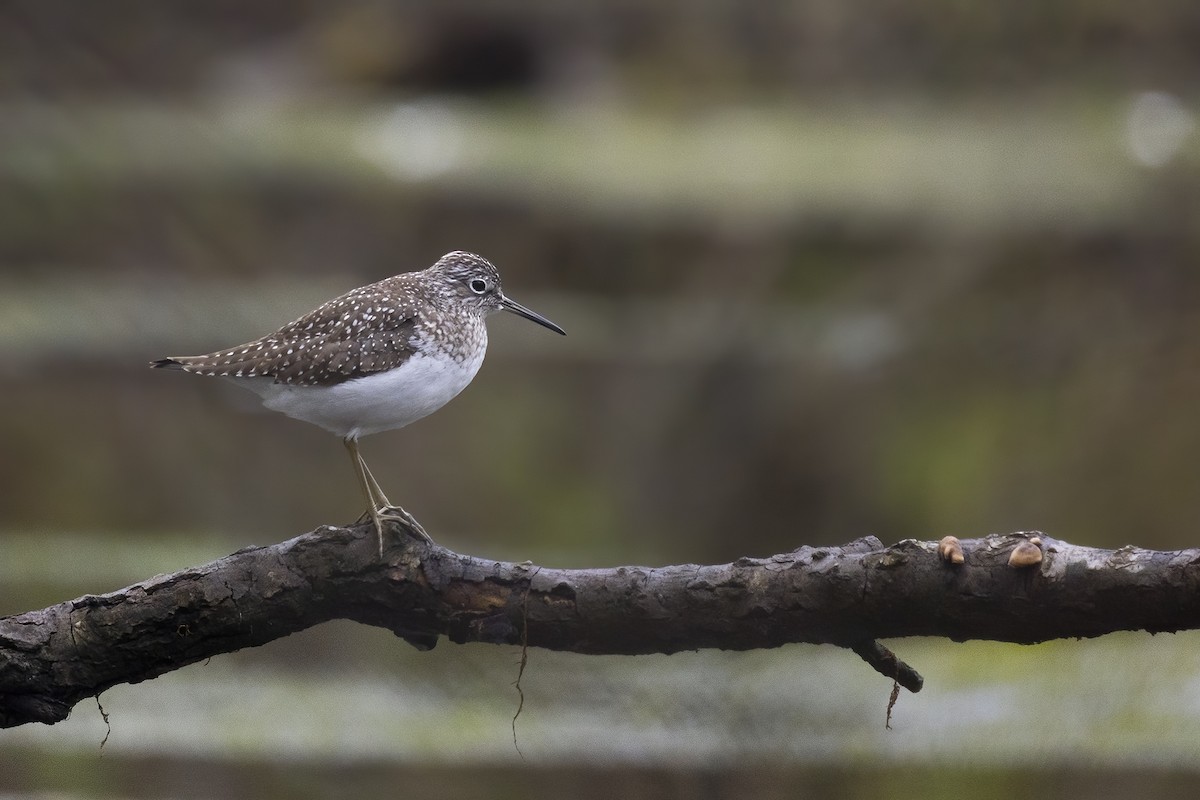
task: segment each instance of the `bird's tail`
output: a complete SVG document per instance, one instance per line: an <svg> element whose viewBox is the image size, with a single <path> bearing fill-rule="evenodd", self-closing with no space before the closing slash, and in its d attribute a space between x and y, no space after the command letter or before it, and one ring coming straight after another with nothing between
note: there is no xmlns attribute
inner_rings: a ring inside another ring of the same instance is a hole
<svg viewBox="0 0 1200 800"><path fill-rule="evenodd" d="M183 362L174 358L165 358L150 362L149 365L152 368L158 368L182 370L186 367Z"/></svg>

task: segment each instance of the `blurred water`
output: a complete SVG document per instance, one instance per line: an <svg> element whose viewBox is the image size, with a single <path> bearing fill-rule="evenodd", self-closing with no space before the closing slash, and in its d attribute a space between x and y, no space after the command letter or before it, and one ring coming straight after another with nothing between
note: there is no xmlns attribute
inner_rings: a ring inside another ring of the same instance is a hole
<svg viewBox="0 0 1200 800"><path fill-rule="evenodd" d="M517 653L511 648L444 646L420 655L389 636L383 661L337 664L336 652L327 652L323 669L301 671L271 662L269 645L261 655L214 659L140 685L115 687L100 698L113 726L109 735L92 701L82 702L64 724L14 729L0 734L0 758L19 766L0 778L0 790L32 784L30 754L44 750L82 776L94 765L162 759L210 765L299 765L321 771L345 769L442 770L485 776L492 770L602 769L611 774L648 769L719 773L757 764L770 771L864 769L881 781L895 770L939 770L949 763L1017 780L1040 770L1095 765L1117 773L1193 774L1199 767L1200 707L1178 701L1181 687L1200 682L1195 636L1123 636L1022 649L998 644L954 645L931 641L894 642L899 652L926 673L926 689L917 695L901 694L890 731L883 727L889 685L845 651L807 646L744 654L705 653L633 658L584 657L533 650L522 682L526 703L516 724L518 754L512 734ZM298 635L297 648L324 648L320 630ZM84 797L94 790L86 778L66 782ZM1059 797L1094 796L1066 788Z"/></svg>

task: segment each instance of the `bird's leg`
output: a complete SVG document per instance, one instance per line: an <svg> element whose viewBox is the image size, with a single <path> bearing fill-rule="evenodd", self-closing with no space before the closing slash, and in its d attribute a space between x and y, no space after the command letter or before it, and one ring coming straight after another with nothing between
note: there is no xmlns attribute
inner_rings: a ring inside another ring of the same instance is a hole
<svg viewBox="0 0 1200 800"><path fill-rule="evenodd" d="M367 500L368 506L367 514L375 525L379 538L381 558L383 553L383 520L395 520L400 522L416 535L428 542L432 542L431 538L411 514L399 506L395 506L388 500L367 466L358 449L356 439L346 438L344 443L351 456L363 493Z"/></svg>
<svg viewBox="0 0 1200 800"><path fill-rule="evenodd" d="M365 462L360 455L359 460L376 505L379 508L390 508L393 504L388 500Z"/></svg>
<svg viewBox="0 0 1200 800"><path fill-rule="evenodd" d="M367 480L375 496L381 519L393 519L401 522L413 532L426 541L432 544L432 539L418 522L413 515L402 507L391 503L384 494L365 462L360 456L360 461Z"/></svg>
<svg viewBox="0 0 1200 800"><path fill-rule="evenodd" d="M348 437L344 439L344 443L351 457L360 486L367 502L367 512L374 524L378 535L380 556L382 559L384 551L383 523L371 485L372 481L367 479L368 473L357 447L357 442L355 438Z"/></svg>

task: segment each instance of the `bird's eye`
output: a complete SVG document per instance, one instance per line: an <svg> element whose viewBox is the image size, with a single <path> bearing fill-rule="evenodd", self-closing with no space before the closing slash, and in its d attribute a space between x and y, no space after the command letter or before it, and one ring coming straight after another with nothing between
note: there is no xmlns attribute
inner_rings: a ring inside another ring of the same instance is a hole
<svg viewBox="0 0 1200 800"><path fill-rule="evenodd" d="M483 279L479 278L474 278L469 283L469 288L475 293L481 295L487 291L489 287L487 282Z"/></svg>

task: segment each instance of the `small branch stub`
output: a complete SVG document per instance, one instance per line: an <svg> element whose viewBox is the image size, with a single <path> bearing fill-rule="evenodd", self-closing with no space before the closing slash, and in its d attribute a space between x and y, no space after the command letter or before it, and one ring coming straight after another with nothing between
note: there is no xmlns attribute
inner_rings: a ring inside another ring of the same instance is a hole
<svg viewBox="0 0 1200 800"><path fill-rule="evenodd" d="M1035 536L1018 542L1009 556L1008 565L1014 568L1026 568L1038 565L1043 561L1043 555L1041 547L1041 539Z"/></svg>
<svg viewBox="0 0 1200 800"><path fill-rule="evenodd" d="M961 544L958 538L952 535L947 535L940 540L937 548L938 554L945 562L955 565L960 565L964 563L965 559Z"/></svg>

